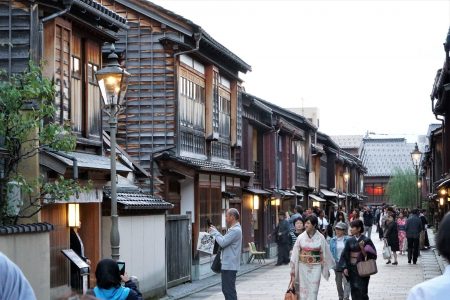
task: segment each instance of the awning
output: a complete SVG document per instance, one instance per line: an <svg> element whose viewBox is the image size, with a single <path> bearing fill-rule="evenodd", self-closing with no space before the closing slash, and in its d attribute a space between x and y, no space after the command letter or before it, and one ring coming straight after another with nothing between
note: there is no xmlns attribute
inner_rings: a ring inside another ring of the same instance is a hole
<svg viewBox="0 0 450 300"><path fill-rule="evenodd" d="M438 190L443 187L448 187L450 184L450 178L448 178L444 180L436 187L436 190Z"/></svg>
<svg viewBox="0 0 450 300"><path fill-rule="evenodd" d="M338 194L334 192L326 190L327 189L320 189L320 193L321 193L326 197L338 197Z"/></svg>
<svg viewBox="0 0 450 300"><path fill-rule="evenodd" d="M102 155L98 155L79 152L67 152L66 155L73 157L77 160L77 164L78 168L82 169L105 170L110 170L110 158ZM65 173L65 167L73 167L73 161L56 153L48 151L44 151L43 155L40 155L40 164L45 166L61 174ZM131 169L116 161L116 170L119 172L131 172ZM61 166L56 165L58 161Z"/></svg>
<svg viewBox="0 0 450 300"><path fill-rule="evenodd" d="M318 196L313 194L309 194L309 197L316 201L322 202L326 202L326 200Z"/></svg>
<svg viewBox="0 0 450 300"><path fill-rule="evenodd" d="M236 194L228 191L222 191L222 197L225 198L229 198L227 199L233 198L237 195Z"/></svg>
<svg viewBox="0 0 450 300"><path fill-rule="evenodd" d="M338 195L338 198L340 199L344 199L347 197L344 195Z"/></svg>
<svg viewBox="0 0 450 300"><path fill-rule="evenodd" d="M146 194L137 192L139 193L117 193L117 201L123 208L127 210L139 209L150 210L148 209L157 210L165 210L172 209L173 205L163 200L163 199Z"/></svg>
<svg viewBox="0 0 450 300"><path fill-rule="evenodd" d="M257 195L270 195L273 193L268 192L268 191L255 188L244 188L243 191L246 192Z"/></svg>
<svg viewBox="0 0 450 300"><path fill-rule="evenodd" d="M290 190L291 193L298 197L302 197L305 195L303 193L299 193L293 190Z"/></svg>
<svg viewBox="0 0 450 300"><path fill-rule="evenodd" d="M273 192L282 196L283 197L292 197L297 196L291 192L292 191L277 189L273 189Z"/></svg>

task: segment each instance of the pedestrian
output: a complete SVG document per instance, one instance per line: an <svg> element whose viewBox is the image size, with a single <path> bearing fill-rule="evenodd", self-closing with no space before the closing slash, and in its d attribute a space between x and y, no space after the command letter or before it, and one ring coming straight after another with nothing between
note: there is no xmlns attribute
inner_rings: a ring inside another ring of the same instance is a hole
<svg viewBox="0 0 450 300"><path fill-rule="evenodd" d="M346 242L345 247L341 256L339 264L350 283L352 300L369 300L368 291L368 286L370 277L361 277L357 270L357 263L366 259L377 259L376 249L371 239L370 239L363 234L364 230L364 223L360 220L356 220L350 223L352 237Z"/></svg>
<svg viewBox="0 0 450 300"><path fill-rule="evenodd" d="M293 249L290 266L291 266L291 282L295 282L296 288L300 299L305 300L316 300L319 289L321 275L327 280L329 279L330 269L334 268L335 264L328 245L323 235L317 230L318 222L317 217L311 215L306 218L305 223L305 231L298 237Z"/></svg>
<svg viewBox="0 0 450 300"><path fill-rule="evenodd" d="M335 231L336 235L330 240L330 250L333 257L336 265L334 269L335 271L335 278L338 294L339 300L349 300L350 292L350 285L349 283L343 274L343 269L339 267L339 262L340 258L345 246L346 242L349 238L347 234L348 230L348 226L343 222L338 222L335 227Z"/></svg>
<svg viewBox="0 0 450 300"><path fill-rule="evenodd" d="M387 245L391 247L392 256L394 257L394 261L391 265L398 265L397 255L397 251L399 251L399 242L397 224L395 221L393 216L389 215L386 219L386 223L384 233L384 239L387 244ZM389 258L386 264L391 264L391 262L390 258Z"/></svg>
<svg viewBox="0 0 450 300"><path fill-rule="evenodd" d="M411 264L411 259L414 265L417 263L419 252L419 243L420 233L422 232L423 228L421 219L419 217L419 213L418 209L414 209L411 215L406 222L405 228L406 232L408 252L408 263Z"/></svg>
<svg viewBox="0 0 450 300"><path fill-rule="evenodd" d="M302 218L300 217L299 217L293 221L294 225L294 231L293 229L290 233L290 248L292 251L293 246L294 246L297 239L300 234L304 232L304 223Z"/></svg>
<svg viewBox="0 0 450 300"><path fill-rule="evenodd" d="M325 216L325 214L323 210L320 210L318 214L318 224L320 232L324 235L325 239L328 235L328 229L329 223Z"/></svg>
<svg viewBox="0 0 450 300"><path fill-rule="evenodd" d="M290 229L288 221L285 218L284 213L280 212L279 215L279 223L276 227L272 235L268 236L270 237L274 236L277 244L277 255L278 257L276 266L280 266L289 263L289 251Z"/></svg>
<svg viewBox="0 0 450 300"><path fill-rule="evenodd" d="M400 211L399 216L397 219L397 225L399 242L400 250L400 255L404 255L406 252L407 246L406 231L405 227L406 223L406 220L403 212L401 212Z"/></svg>
<svg viewBox="0 0 450 300"><path fill-rule="evenodd" d="M363 219L365 231L365 234L370 240L371 236L372 228L374 220L374 217L371 210L367 207L365 207L364 210L363 215Z"/></svg>
<svg viewBox="0 0 450 300"><path fill-rule="evenodd" d="M293 208L294 214L288 219L291 231L292 230L296 229L295 228L294 224L294 220L297 220L298 218L302 218L303 214L303 207L299 205L298 205Z"/></svg>
<svg viewBox="0 0 450 300"><path fill-rule="evenodd" d="M32 288L30 284L18 266L14 263L6 256L0 252L0 300L15 300L19 299L30 300L36 300L36 297Z"/></svg>
<svg viewBox="0 0 450 300"><path fill-rule="evenodd" d="M228 229L225 235L223 235L213 226L210 227L209 233L214 236L216 241L221 248L221 270L222 290L225 300L237 300L236 281L237 272L240 267L242 244L242 230L239 222L240 216L238 210L234 208L230 208L226 213L225 221ZM287 221L286 222L286 226L288 226Z"/></svg>
<svg viewBox="0 0 450 300"><path fill-rule="evenodd" d="M426 300L449 299L450 291L450 265L447 265L443 275L439 276L427 281L420 283L412 288L408 296L407 300ZM440 224L436 239L436 248L441 256L450 263L450 211L444 217Z"/></svg>
<svg viewBox="0 0 450 300"><path fill-rule="evenodd" d="M87 294L103 300L143 300L142 295L133 281L131 281L126 273L121 275L117 262L111 259L104 259L98 262L95 273L96 279L96 287L93 289L88 291ZM123 282L125 286L121 286Z"/></svg>
<svg viewBox="0 0 450 300"><path fill-rule="evenodd" d="M430 246L427 230L428 221L425 215L426 211L427 210L422 210L420 214L420 218L422 222L423 229L420 236L420 250L425 250L429 248Z"/></svg>
<svg viewBox="0 0 450 300"><path fill-rule="evenodd" d="M383 208L381 214L380 212L380 217L378 222L379 230L379 235L380 241L383 240L384 236L384 228L387 215L386 208Z"/></svg>

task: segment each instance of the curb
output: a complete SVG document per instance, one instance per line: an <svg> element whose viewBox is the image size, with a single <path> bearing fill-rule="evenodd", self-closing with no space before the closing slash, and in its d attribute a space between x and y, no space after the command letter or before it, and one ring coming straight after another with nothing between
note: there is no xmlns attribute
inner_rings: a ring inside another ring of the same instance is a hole
<svg viewBox="0 0 450 300"><path fill-rule="evenodd" d="M221 283L221 280L216 281L218 282L214 282L188 292L182 295L176 296L164 296L166 297L159 299L162 300L175 300L182 299L194 294L210 288L215 286ZM251 269L242 272L237 274L237 278L247 274L265 267L276 264L273 262L270 263L258 265Z"/></svg>

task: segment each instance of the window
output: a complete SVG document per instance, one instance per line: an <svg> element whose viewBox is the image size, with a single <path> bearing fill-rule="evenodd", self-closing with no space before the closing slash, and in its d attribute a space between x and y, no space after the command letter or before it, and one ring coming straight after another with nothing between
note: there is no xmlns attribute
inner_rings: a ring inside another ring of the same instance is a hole
<svg viewBox="0 0 450 300"><path fill-rule="evenodd" d="M230 139L231 113L231 103L229 98L224 98L226 97L219 96L219 133L220 137L227 138L225 139Z"/></svg>
<svg viewBox="0 0 450 300"><path fill-rule="evenodd" d="M86 138L94 137L99 138L101 131L101 112L100 93L96 79L95 73L100 67L100 45L81 36L81 35L74 33L72 37L71 70L71 88L70 111L70 119L73 126L73 131ZM87 94L86 96L83 87L87 87Z"/></svg>
<svg viewBox="0 0 450 300"><path fill-rule="evenodd" d="M205 74L205 68L203 64L198 61L187 55L184 54L180 56L180 59L181 63L182 63L193 69L202 74Z"/></svg>
<svg viewBox="0 0 450 300"><path fill-rule="evenodd" d="M181 125L199 130L204 131L205 121L205 87L185 78L181 76L180 83L180 121Z"/></svg>
<svg viewBox="0 0 450 300"><path fill-rule="evenodd" d="M298 142L295 142L296 152L296 163L297 167L301 167L304 168L306 164L304 163L306 162L305 158L305 143L300 141L296 141Z"/></svg>

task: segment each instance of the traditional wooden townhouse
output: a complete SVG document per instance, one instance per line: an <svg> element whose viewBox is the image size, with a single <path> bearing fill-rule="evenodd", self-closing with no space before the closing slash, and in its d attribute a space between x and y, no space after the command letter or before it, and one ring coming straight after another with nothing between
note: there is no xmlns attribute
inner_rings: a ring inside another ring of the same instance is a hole
<svg viewBox="0 0 450 300"><path fill-rule="evenodd" d="M435 116L442 124L442 128L435 131L432 135L430 141L430 147L431 155L430 159L436 160L427 162L432 164L432 175L430 179L430 185L432 194L438 195L433 198L440 205L434 210L437 214L436 223L438 223L444 214L450 210L450 195L450 135L450 123L449 119L450 105L450 28L444 44L445 57L443 65L437 72L431 94L432 108L432 112Z"/></svg>
<svg viewBox="0 0 450 300"><path fill-rule="evenodd" d="M122 148L151 174L151 184L145 187L154 195L159 195L175 205L170 215L185 215L190 212L191 224L182 230L192 229L191 244L179 244L176 248L168 246L168 258L169 286L211 275L210 264L211 256L195 250L199 233L207 230L208 221L225 231L225 212L227 208L234 207L241 211L244 236L251 235L248 220L252 216L246 214L242 197L242 188L247 186L254 172L238 168L235 163L242 147L242 105L238 96L242 81L238 73L252 70L248 64L213 38L197 24L148 1L128 0L102 0L102 4L128 20L129 29L120 31L116 36L120 39L115 45L122 54L122 63L131 74L126 99L126 107L119 119L118 132L118 141ZM168 245L177 240L183 241L177 234L167 234Z"/></svg>
<svg viewBox="0 0 450 300"><path fill-rule="evenodd" d="M366 171L360 160L355 156L342 150L330 137L318 131L316 143L313 148L314 163L315 169L314 175L320 177L315 179L315 192L311 196L313 201L312 206L317 206L325 209L329 213L335 206L345 206L348 210L359 207L364 198L362 187L364 175Z"/></svg>
<svg viewBox="0 0 450 300"><path fill-rule="evenodd" d="M445 197L441 197L434 183L436 182L443 181L441 177L443 165L443 130L441 124L430 124L427 133L427 141L421 162L419 176L421 198L428 204L424 208L429 210L428 216L430 224L437 226L439 221L443 216L445 205Z"/></svg>
<svg viewBox="0 0 450 300"><path fill-rule="evenodd" d="M117 41L116 32L128 29L125 18L93 0L44 0L40 1L0 1L0 66L9 75L24 71L30 60L37 64L43 61L43 74L54 81L56 91L54 101L56 109L55 121L60 124L69 124L76 137L76 149L72 152L59 152L49 148L41 149L38 154L26 160L21 167L26 178L43 177L45 181L52 182L62 176L67 179L73 179L90 188L85 192L76 193L67 201L53 198L51 203L45 203L41 211L30 219L21 222L46 222L53 225L50 234L49 248L36 250L49 253L50 263L49 277L45 281L50 283L50 299L59 298L67 290L74 289L80 292L82 283L76 268L61 251L71 249L90 261L90 286L95 284L94 268L101 258L108 257L109 235L108 224L109 207L102 205L104 199L108 202L107 186L111 179L110 160L108 154L110 147L108 134L103 131L100 92L95 73L102 68L102 46ZM122 218L120 231L126 231L129 222L133 222L135 227L146 221L160 228L163 242L165 226L164 211L172 206L159 198L149 197L132 185L119 189L119 210L124 214L131 209L137 217ZM117 174L131 181L146 182L149 174L122 149L117 147ZM166 285L164 263L157 267L163 271L156 274L146 270L129 268L131 272L143 278L158 276L162 278L162 284L154 286L144 283L143 289L151 296L151 288L164 295ZM128 247L123 247L123 258L140 257ZM153 250L164 255L165 244L160 242ZM132 232L124 241L133 240L139 232ZM152 269L147 260L141 260L140 264ZM140 232L140 237L149 237L146 232Z"/></svg>
<svg viewBox="0 0 450 300"><path fill-rule="evenodd" d="M282 212L292 212L296 204L304 205L310 191L308 183L311 163L311 141L314 137L317 128L305 118L287 109L282 108L272 103L247 93L243 91L242 99L244 114L244 142L241 155L240 166L245 169L254 171L255 177L252 183L245 191L249 211L253 209L253 240L257 246L258 250L266 250L270 256L273 252L274 244L267 236L272 233L278 221L277 213Z"/></svg>

